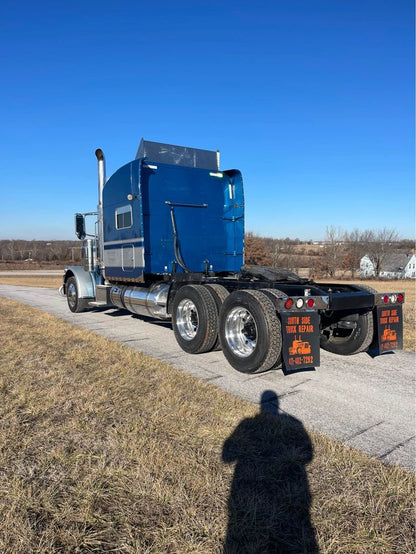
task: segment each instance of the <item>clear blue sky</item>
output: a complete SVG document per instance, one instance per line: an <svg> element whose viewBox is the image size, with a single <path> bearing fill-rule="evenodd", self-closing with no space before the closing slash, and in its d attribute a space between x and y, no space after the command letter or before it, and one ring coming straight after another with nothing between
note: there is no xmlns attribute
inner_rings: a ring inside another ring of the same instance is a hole
<svg viewBox="0 0 416 554"><path fill-rule="evenodd" d="M73 239L73 213L95 210L97 201L96 147L102 147L107 158L107 176L134 158L140 138L221 151L221 169L238 168L244 175L246 202L246 230L273 237L324 239L326 226L335 225L346 229L395 228L402 237L414 237L414 9L412 0L219 0L99 1L3 0L0 6L1 85L0 90L0 238Z"/></svg>

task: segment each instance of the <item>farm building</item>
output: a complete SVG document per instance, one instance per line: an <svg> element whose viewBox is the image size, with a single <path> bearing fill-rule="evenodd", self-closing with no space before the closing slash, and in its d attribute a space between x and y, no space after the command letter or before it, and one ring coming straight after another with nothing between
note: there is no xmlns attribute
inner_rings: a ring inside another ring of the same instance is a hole
<svg viewBox="0 0 416 554"><path fill-rule="evenodd" d="M379 276L382 279L406 279L404 278L416 279L416 255L397 252L386 255L381 265L381 270ZM360 277L366 278L377 277L375 265L369 255L364 255L360 262Z"/></svg>

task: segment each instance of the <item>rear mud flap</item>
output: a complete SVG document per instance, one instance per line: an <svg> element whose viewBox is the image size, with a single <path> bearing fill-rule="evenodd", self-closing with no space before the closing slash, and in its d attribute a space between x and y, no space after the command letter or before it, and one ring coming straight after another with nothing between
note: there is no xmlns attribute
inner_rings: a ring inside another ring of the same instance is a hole
<svg viewBox="0 0 416 554"><path fill-rule="evenodd" d="M375 356L395 350L401 350L403 347L403 314L402 305L388 306L390 307L379 306L374 310L375 328L374 339L369 351L370 356Z"/></svg>
<svg viewBox="0 0 416 554"><path fill-rule="evenodd" d="M293 370L316 367L320 365L320 338L319 317L317 312L310 311L292 313L290 312L281 312L282 330L283 343L282 347L283 359L283 367L288 370Z"/></svg>

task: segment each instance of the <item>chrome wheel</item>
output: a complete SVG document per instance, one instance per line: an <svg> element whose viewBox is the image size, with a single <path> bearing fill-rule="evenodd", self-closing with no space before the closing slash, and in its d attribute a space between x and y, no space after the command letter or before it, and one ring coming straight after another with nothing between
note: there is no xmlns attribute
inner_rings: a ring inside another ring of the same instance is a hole
<svg viewBox="0 0 416 554"><path fill-rule="evenodd" d="M214 298L207 288L202 285L185 285L178 288L174 298L172 308L172 325L176 340L181 348L186 352L193 354L198 354L210 351L213 347L216 341L218 332L218 310Z"/></svg>
<svg viewBox="0 0 416 554"><path fill-rule="evenodd" d="M179 333L182 338L189 341L195 338L198 330L199 323L198 312L195 305L189 298L184 298L178 305L176 312L176 326Z"/></svg>
<svg viewBox="0 0 416 554"><path fill-rule="evenodd" d="M226 297L221 307L219 326L219 338L224 355L234 368L243 373L257 373L268 370L275 366L281 353L282 342L281 327L273 302L266 294L257 290L236 290Z"/></svg>
<svg viewBox="0 0 416 554"><path fill-rule="evenodd" d="M70 308L73 312L76 309L78 296L77 298L77 291L75 283L71 280L69 280L67 287L67 301Z"/></svg>
<svg viewBox="0 0 416 554"><path fill-rule="evenodd" d="M67 303L70 310L75 313L79 313L86 310L88 306L88 298L80 298L76 281L75 277L72 276L67 280L65 289L66 291Z"/></svg>
<svg viewBox="0 0 416 554"><path fill-rule="evenodd" d="M256 322L252 315L245 307L237 306L228 312L225 322L225 337L230 350L234 355L245 358L251 355L256 348L258 335Z"/></svg>

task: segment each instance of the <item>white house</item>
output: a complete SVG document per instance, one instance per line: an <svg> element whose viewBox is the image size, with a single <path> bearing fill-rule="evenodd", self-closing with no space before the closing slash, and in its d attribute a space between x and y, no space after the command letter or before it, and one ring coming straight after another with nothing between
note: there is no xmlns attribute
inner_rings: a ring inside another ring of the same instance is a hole
<svg viewBox="0 0 416 554"><path fill-rule="evenodd" d="M416 279L416 254L411 254L399 253L395 253L387 254L382 264L379 277L382 279L403 279L405 278ZM360 262L360 277L365 278L376 277L375 266L368 255L364 255Z"/></svg>

